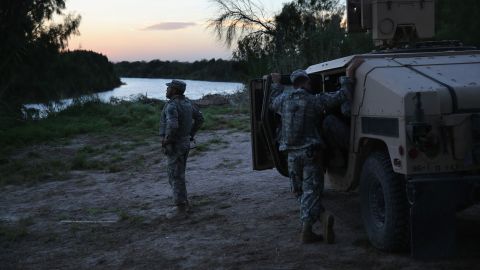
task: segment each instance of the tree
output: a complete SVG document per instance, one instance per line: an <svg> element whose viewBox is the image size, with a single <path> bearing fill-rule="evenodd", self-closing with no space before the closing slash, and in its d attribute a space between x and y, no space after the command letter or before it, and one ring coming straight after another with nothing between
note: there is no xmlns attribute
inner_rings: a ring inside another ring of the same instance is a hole
<svg viewBox="0 0 480 270"><path fill-rule="evenodd" d="M251 76L258 76L272 70L283 72L289 72L294 69L305 67L312 64L343 56L354 42L349 42L350 37L341 26L343 14L343 6L339 4L339 0L297 0L284 4L283 9L270 20L265 19L265 11L259 4L250 0L242 0L238 5L236 1L226 0L214 0L219 7L219 16L211 20L210 26L221 40L229 45L238 37L237 47L233 54L235 59L241 61Z"/></svg>
<svg viewBox="0 0 480 270"><path fill-rule="evenodd" d="M220 39L230 46L237 39L237 47L233 54L234 59L239 60L248 72L250 77L257 77L270 71L289 72L294 69L301 68L320 62L326 61L347 55L365 53L374 49L371 34L367 33L348 34L343 26L344 6L340 4L338 0L293 0L284 4L281 11L273 16L273 19L265 19L265 11L258 3L253 0L234 1L230 0L214 0L219 8L219 16L211 20L210 25ZM476 17L480 12L480 0L467 0L461 1L461 6L456 0L438 0L436 13L437 39L461 40L467 45L480 46L480 37L477 33L480 26L480 22Z"/></svg>
<svg viewBox="0 0 480 270"><path fill-rule="evenodd" d="M265 11L261 4L252 0L212 0L218 7L219 16L209 21L209 27L213 29L219 40L222 40L227 46L231 46L234 40L239 37L243 37L263 35L274 35L274 26L270 20L266 18Z"/></svg>
<svg viewBox="0 0 480 270"><path fill-rule="evenodd" d="M78 28L81 18L71 14L64 14L65 0L1 0L0 5L0 35L2 39L0 46L0 112L11 111L19 111L23 98L35 91L40 91L47 95L48 90L37 85L25 88L26 83L39 82L48 68L49 63L53 62L60 51L65 49L70 36L78 33ZM59 18L59 23L53 17Z"/></svg>
<svg viewBox="0 0 480 270"><path fill-rule="evenodd" d="M465 0L461 1L451 0L437 0L436 16L437 18L436 22L437 32L437 39L444 40L459 40L468 45L480 46L480 36L477 31L480 27L480 20L477 18L480 13L480 1L476 0Z"/></svg>

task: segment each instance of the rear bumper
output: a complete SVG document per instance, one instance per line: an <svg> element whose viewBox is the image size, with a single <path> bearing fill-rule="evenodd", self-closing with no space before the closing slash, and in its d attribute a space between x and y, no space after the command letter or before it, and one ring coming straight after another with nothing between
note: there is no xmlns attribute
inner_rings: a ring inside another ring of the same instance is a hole
<svg viewBox="0 0 480 270"><path fill-rule="evenodd" d="M407 177L407 196L410 208L411 251L413 256L420 259L433 259L454 257L456 254L456 212L478 202L480 191L480 175L437 174L435 175L426 175Z"/></svg>

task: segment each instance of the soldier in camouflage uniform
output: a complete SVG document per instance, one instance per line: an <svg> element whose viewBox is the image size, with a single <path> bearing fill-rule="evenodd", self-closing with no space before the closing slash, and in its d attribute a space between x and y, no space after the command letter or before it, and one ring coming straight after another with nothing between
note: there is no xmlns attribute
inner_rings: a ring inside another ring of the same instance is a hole
<svg viewBox="0 0 480 270"><path fill-rule="evenodd" d="M278 142L280 151L286 151L288 155L288 168L292 191L296 194L300 202L300 213L302 224L302 231L301 238L304 243L311 243L323 240L323 236L315 234L312 229L313 224L321 218L327 243L334 243L333 225L334 219L332 215L326 212L321 203L321 197L324 186L323 150L326 146L318 128L323 125L319 122L323 115L330 110L341 105L351 97L353 89L353 72L363 61L355 60L347 70L347 77L342 78L342 89L333 93L313 95L310 80L306 72L302 70L298 70L292 73L291 78L294 88L285 90L280 83L280 74L272 74L273 83L270 108L281 116L282 121ZM328 134L334 134L337 124L333 118L327 118L331 123L324 125Z"/></svg>
<svg viewBox="0 0 480 270"><path fill-rule="evenodd" d="M183 81L174 80L166 85L168 86L166 96L169 100L164 107L161 115L160 126L160 134L162 141L162 147L167 157L167 169L169 182L173 191L174 204L176 205L178 212L185 212L188 207L188 201L185 180L185 172L187 159L190 148L190 142L193 141L195 135L203 123L204 119L201 113L196 106L188 99L183 95L186 89L186 85Z"/></svg>

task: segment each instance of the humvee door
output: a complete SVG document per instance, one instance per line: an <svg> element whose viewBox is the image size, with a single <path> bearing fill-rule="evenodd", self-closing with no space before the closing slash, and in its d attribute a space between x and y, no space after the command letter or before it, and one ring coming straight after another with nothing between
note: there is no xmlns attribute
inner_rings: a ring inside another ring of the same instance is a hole
<svg viewBox="0 0 480 270"><path fill-rule="evenodd" d="M276 131L281 119L271 111L269 110L270 96L271 76L265 76L264 78L251 81L250 86L251 110L251 124L252 150L253 166L254 170L264 170L276 167L281 174L287 176L288 174L288 170L286 156L278 151L278 145L276 141ZM287 75L282 78L282 83L289 82Z"/></svg>
<svg viewBox="0 0 480 270"><path fill-rule="evenodd" d="M274 166L273 160L270 151L268 147L267 140L264 131L262 127L262 111L265 92L264 87L265 84L263 79L257 79L250 82L251 127L252 154L253 168L255 170L263 170L272 169Z"/></svg>

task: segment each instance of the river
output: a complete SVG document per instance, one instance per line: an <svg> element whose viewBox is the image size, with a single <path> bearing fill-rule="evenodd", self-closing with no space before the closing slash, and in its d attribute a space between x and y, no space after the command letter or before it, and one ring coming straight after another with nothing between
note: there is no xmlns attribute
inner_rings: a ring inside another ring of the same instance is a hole
<svg viewBox="0 0 480 270"><path fill-rule="evenodd" d="M112 97L127 100L134 98L139 95L144 95L150 98L165 99L166 84L172 80L170 79L155 79L133 78L121 78L123 85L110 91L100 92L92 95L107 103ZM243 90L244 86L242 83L216 82L188 80L183 80L187 85L186 96L191 99L199 99L208 94L229 94ZM48 106L44 104L28 104L24 106L28 109L35 109L40 111L40 117L45 117L48 111L60 111L68 107L73 103L73 99L65 99L58 102L54 102Z"/></svg>

